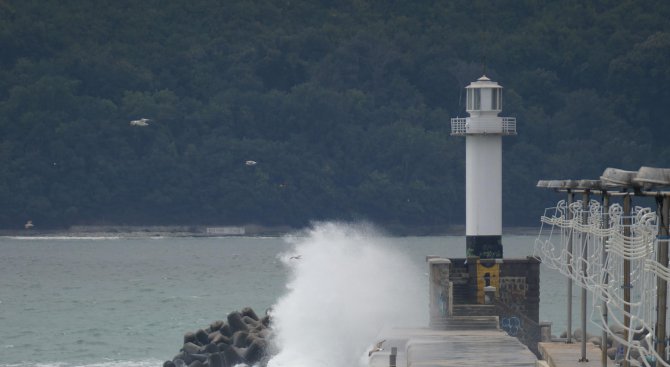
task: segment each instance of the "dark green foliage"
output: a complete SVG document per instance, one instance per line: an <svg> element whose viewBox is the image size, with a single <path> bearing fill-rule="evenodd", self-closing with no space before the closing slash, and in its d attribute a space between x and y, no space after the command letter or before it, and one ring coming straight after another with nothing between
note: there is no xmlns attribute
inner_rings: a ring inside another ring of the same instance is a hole
<svg viewBox="0 0 670 367"><path fill-rule="evenodd" d="M73 224L258 224L303 226L313 219L369 220L388 227L409 226L443 227L464 222L464 139L450 136L449 117L464 116L464 86L485 73L505 86L504 116L517 116L519 137L505 138L504 177L505 225L535 225L543 207L557 199L533 187L539 178L597 178L606 166L635 169L642 165L668 166L666 105L670 98L670 3L663 1L454 1L194 1L65 1L0 0L0 227L17 228L30 218L41 227L61 227ZM130 126L130 120L150 118L149 126Z"/></svg>

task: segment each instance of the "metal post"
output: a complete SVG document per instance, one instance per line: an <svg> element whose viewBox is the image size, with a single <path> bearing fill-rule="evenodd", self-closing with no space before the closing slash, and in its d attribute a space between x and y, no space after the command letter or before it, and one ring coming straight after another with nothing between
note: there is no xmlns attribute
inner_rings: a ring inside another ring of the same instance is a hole
<svg viewBox="0 0 670 367"><path fill-rule="evenodd" d="M623 259L623 271L624 303L624 339L628 342L630 326L630 293L631 289L630 268L630 260L625 258ZM630 238L631 234L631 226L632 218L631 220L632 197L630 192L623 197L623 208L624 214L623 224L624 228L623 233L625 238ZM623 367L629 367L629 361L624 357L623 363ZM624 350L624 356L628 355L628 349L626 346Z"/></svg>
<svg viewBox="0 0 670 367"><path fill-rule="evenodd" d="M581 357L579 362L588 362L586 355L586 351L587 333L586 329L587 309L587 290L584 284L582 285L581 294L581 327L582 331L581 350ZM586 278L587 274L588 242L586 233L582 233L581 243L582 245L582 257L581 266L582 277ZM582 224L586 225L588 223L589 207L589 199L590 197L588 189L582 194Z"/></svg>
<svg viewBox="0 0 670 367"><path fill-rule="evenodd" d="M601 339L601 367L607 367L608 356L607 353L607 328L603 328ZM603 203L602 207L603 213L603 217L602 222L605 229L609 228L609 196L606 191L603 191ZM607 293L603 293L602 310L601 308L602 318L603 325L607 325L608 323ZM607 253L605 244L609 240L607 235L603 240L602 252L601 253L603 267L607 262ZM604 271L603 285L607 286L608 280L608 272Z"/></svg>
<svg viewBox="0 0 670 367"><path fill-rule="evenodd" d="M667 281L661 277L657 277L657 308L656 339L657 341L656 350L659 356L665 360L666 321L667 305ZM670 197L664 195L663 198L658 198L658 211L659 217L658 246L657 261L664 267L668 267L668 237L669 233L668 229L670 208Z"/></svg>
<svg viewBox="0 0 670 367"><path fill-rule="evenodd" d="M393 347L392 346L391 351L389 358L389 367L396 367L397 365L397 347Z"/></svg>
<svg viewBox="0 0 670 367"><path fill-rule="evenodd" d="M546 321L541 321L539 322L540 334L540 342L552 342L552 338L551 331L552 322Z"/></svg>
<svg viewBox="0 0 670 367"><path fill-rule="evenodd" d="M570 275L567 280L567 336L566 343L572 343L572 279ZM573 231L570 228L568 235L568 242L567 246L568 258L568 273L571 275L573 273L572 262L572 251L573 253L572 235ZM570 207L573 202L574 198L574 193L570 190L568 190L567 215L567 220L572 220L572 215Z"/></svg>

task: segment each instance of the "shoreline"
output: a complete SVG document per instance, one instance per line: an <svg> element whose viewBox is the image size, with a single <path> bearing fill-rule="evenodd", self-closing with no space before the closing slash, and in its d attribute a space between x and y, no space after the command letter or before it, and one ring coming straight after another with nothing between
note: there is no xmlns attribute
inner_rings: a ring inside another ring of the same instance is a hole
<svg viewBox="0 0 670 367"><path fill-rule="evenodd" d="M0 237L108 237L131 238L162 237L279 237L298 232L305 228L294 228L287 226L269 226L253 225L231 226L116 226L91 225L93 226L75 226L65 229L0 229ZM465 228L461 225L450 226L446 228L435 226L416 227L394 226L385 226L377 225L381 233L386 235L400 237L459 236L465 236ZM502 230L503 235L535 235L539 233L539 227L507 227Z"/></svg>
<svg viewBox="0 0 670 367"><path fill-rule="evenodd" d="M40 229L36 228L26 229L0 229L0 237L110 237L133 238L156 237L213 237L250 236L279 236L296 231L289 227L271 227L254 225L236 226L150 226L112 225L92 225L90 226L75 226L65 229Z"/></svg>

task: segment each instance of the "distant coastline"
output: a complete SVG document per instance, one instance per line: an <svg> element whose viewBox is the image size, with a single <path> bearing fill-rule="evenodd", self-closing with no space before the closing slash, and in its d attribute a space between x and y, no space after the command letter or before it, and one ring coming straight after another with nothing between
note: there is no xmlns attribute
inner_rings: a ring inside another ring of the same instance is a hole
<svg viewBox="0 0 670 367"><path fill-rule="evenodd" d="M129 238L138 237L211 237L234 236L280 236L295 230L291 227L285 226L266 226L254 225L232 226L145 226L123 225L78 225L67 228L55 229L43 229L36 227L29 229L0 229L0 236L31 236L38 237L42 236L85 237L125 237Z"/></svg>
<svg viewBox="0 0 670 367"><path fill-rule="evenodd" d="M0 229L0 236L25 237L53 236L58 237L122 237L126 238L143 237L206 237L261 236L278 237L301 230L288 226L267 226L252 224L247 225L233 226L143 226L119 225L79 225L64 229L41 229L36 227L29 229ZM425 226L379 225L378 227L382 232L394 236L465 236L465 229L464 225L441 226ZM539 231L539 227L507 227L503 229L503 235L536 235Z"/></svg>

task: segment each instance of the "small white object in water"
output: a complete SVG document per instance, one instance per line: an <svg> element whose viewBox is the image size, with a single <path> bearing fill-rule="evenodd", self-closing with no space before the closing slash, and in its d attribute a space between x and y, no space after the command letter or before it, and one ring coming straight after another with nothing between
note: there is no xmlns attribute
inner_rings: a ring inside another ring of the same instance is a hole
<svg viewBox="0 0 670 367"><path fill-rule="evenodd" d="M141 119L135 120L130 121L130 125L133 126L148 126L149 124L148 122L152 119L142 118Z"/></svg>
<svg viewBox="0 0 670 367"><path fill-rule="evenodd" d="M247 160L246 162L245 160L245 165L248 166L253 166L257 164L257 162L253 160Z"/></svg>

